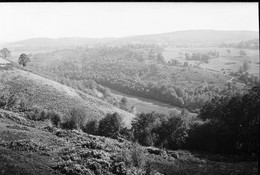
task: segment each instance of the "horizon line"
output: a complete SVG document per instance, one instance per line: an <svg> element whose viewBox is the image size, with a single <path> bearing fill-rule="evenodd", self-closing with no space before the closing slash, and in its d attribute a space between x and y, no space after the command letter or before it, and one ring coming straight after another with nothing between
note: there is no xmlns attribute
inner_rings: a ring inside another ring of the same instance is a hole
<svg viewBox="0 0 260 175"><path fill-rule="evenodd" d="M75 38L80 38L97 39L116 39L132 37L142 36L157 35L164 34L168 34L178 32L196 31L213 31L230 32L258 32L259 34L259 29L258 31L254 30L248 30L244 29L236 30L227 30L209 29L187 29L185 30L178 30L167 32L154 33L146 34L127 35L123 36L116 37L116 36L101 37L97 37L81 36L73 36L65 37L67 36L59 37L49 37L45 36L37 37L33 37L22 39L14 40L4 41L0 41L0 44L7 43L17 42L22 41L33 39L58 39Z"/></svg>

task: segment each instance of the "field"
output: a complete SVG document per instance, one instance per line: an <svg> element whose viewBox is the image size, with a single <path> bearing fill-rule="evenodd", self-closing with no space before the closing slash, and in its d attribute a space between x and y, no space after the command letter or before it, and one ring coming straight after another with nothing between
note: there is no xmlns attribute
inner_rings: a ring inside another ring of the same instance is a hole
<svg viewBox="0 0 260 175"><path fill-rule="evenodd" d="M181 111L181 109L165 103L154 100L146 99L147 98L138 97L131 95L123 93L113 90L111 90L114 96L120 100L124 97L128 98L127 99L127 103L128 107L135 106L136 108L136 113L142 113L142 112L146 113L155 112L164 114L168 114L171 112L180 113Z"/></svg>
<svg viewBox="0 0 260 175"><path fill-rule="evenodd" d="M248 61L249 65L249 69L248 71L250 74L259 75L259 50L255 50L241 49L244 50L245 51L247 55L245 57L241 57L239 54L240 49L232 48L223 48L212 47L208 47L206 48L165 48L163 54L166 61L168 61L172 59L178 60L179 62L183 63L187 61L190 65L199 65L199 67L206 69L210 71L224 72L238 71L240 67L245 62L243 61ZM210 51L215 51L219 52L219 58L210 59L208 64L204 63L199 64L200 62L201 61L191 60L186 60L184 56L185 55L179 55L180 52L185 53L202 53L206 54ZM232 52L229 53L227 51L227 49L228 49Z"/></svg>

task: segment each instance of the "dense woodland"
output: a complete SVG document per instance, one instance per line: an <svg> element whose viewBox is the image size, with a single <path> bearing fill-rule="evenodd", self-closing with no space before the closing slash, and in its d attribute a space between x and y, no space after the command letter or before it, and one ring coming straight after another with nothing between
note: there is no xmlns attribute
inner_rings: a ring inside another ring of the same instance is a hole
<svg viewBox="0 0 260 175"><path fill-rule="evenodd" d="M191 67L185 64L180 66L170 65L165 62L162 53L163 49L155 45L141 44L143 45L126 45L114 47L82 48L71 50L65 50L57 51L45 54L38 54L33 57L29 67L35 71L50 77L59 82L78 89L83 90L89 86L87 82L92 81L99 84L122 92L153 99L168 103L178 107L183 107L188 109L194 111L202 107L205 102L216 96L226 95L234 92L240 88L235 82L229 83L220 76L211 74L206 74L199 68ZM258 78L245 74L243 69L237 76L242 75L246 80L248 87L258 84Z"/></svg>

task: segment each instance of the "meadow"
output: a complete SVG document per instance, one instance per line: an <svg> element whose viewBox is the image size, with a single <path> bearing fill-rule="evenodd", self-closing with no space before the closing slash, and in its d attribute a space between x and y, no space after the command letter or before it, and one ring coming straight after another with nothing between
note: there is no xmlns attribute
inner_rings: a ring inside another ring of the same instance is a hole
<svg viewBox="0 0 260 175"><path fill-rule="evenodd" d="M249 67L248 73L253 74L258 76L259 74L259 50L240 49L234 48L226 48L214 47L192 48L171 48L169 47L164 49L163 54L164 57L167 62L172 59L173 59L177 60L182 63L187 62L191 65L198 65L198 67L203 68L210 71L216 71L221 73L232 72L238 71L241 66L243 65L244 61L248 61ZM187 53L200 53L205 54L209 52L210 51L215 51L219 52L219 58L210 59L208 63L201 63L200 65L200 61L194 60L186 60L184 54ZM244 50L246 52L246 56L242 57L239 53L240 50ZM183 55L178 54L182 51ZM231 50L229 54L227 50Z"/></svg>

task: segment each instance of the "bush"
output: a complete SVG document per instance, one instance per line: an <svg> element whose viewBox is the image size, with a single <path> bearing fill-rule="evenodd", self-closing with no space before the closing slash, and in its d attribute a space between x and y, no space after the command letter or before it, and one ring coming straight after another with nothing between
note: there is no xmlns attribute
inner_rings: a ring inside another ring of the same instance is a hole
<svg viewBox="0 0 260 175"><path fill-rule="evenodd" d="M135 167L139 168L139 169L144 167L145 165L145 161L146 163L145 159L144 154L140 146L136 143L134 143L132 148L130 149L131 161L132 165Z"/></svg>
<svg viewBox="0 0 260 175"><path fill-rule="evenodd" d="M122 127L122 119L118 113L113 113L115 114L107 114L107 116L101 120L100 120L98 129L99 135L107 137L116 138L120 135L120 131Z"/></svg>
<svg viewBox="0 0 260 175"><path fill-rule="evenodd" d="M51 111L52 112L48 112L47 115L49 119L50 119L53 124L53 125L58 126L60 124L61 120L61 114Z"/></svg>
<svg viewBox="0 0 260 175"><path fill-rule="evenodd" d="M39 121L43 121L47 119L48 119L49 116L47 115L47 111L43 109L38 107L35 107L31 109L30 112L27 113L26 118L31 119L29 120Z"/></svg>
<svg viewBox="0 0 260 175"><path fill-rule="evenodd" d="M70 124L72 128L70 129L83 129L84 127L85 118L86 114L84 110L85 109L79 108L73 108L70 112L71 117L70 119L70 123L72 124Z"/></svg>
<svg viewBox="0 0 260 175"><path fill-rule="evenodd" d="M61 127L64 129L70 129L73 130L71 129L76 129L76 127L74 121L69 117L64 117L64 120L66 120L61 123Z"/></svg>
<svg viewBox="0 0 260 175"><path fill-rule="evenodd" d="M97 120L93 120L88 122L87 123L83 129L83 131L89 134L97 135L98 133L98 128L99 124Z"/></svg>

